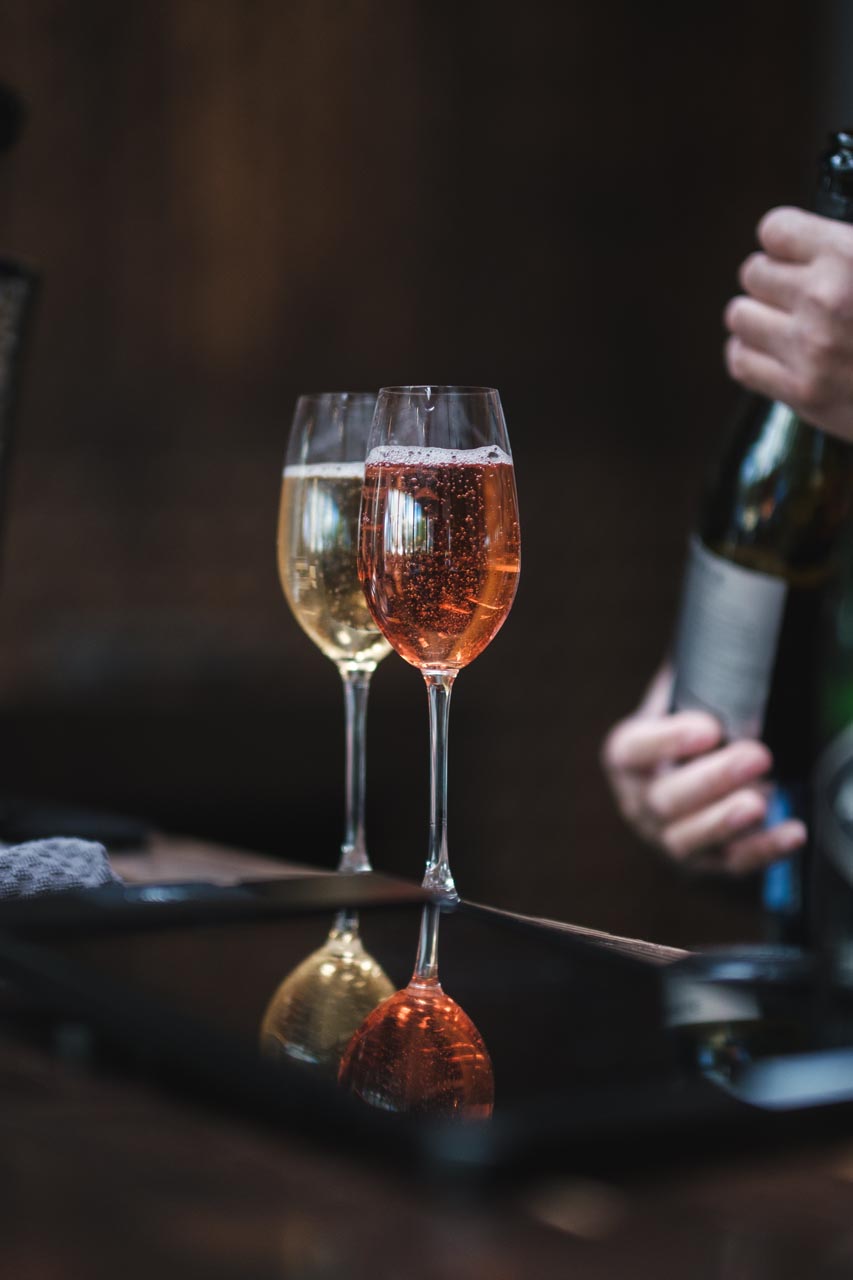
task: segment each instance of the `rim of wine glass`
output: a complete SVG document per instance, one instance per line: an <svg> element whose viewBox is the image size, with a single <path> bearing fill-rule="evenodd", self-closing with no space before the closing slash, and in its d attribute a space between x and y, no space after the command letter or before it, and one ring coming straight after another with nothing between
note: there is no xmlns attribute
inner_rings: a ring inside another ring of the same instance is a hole
<svg viewBox="0 0 853 1280"><path fill-rule="evenodd" d="M431 396L437 393L457 395L498 395L497 389L492 387L443 384L414 384L383 387L379 389L379 395L410 395L414 393L424 394Z"/></svg>
<svg viewBox="0 0 853 1280"><path fill-rule="evenodd" d="M297 401L305 401L316 402L327 400L345 401L350 400L371 400L375 402L378 393L374 391L329 391L327 392L314 392L300 393L297 397Z"/></svg>

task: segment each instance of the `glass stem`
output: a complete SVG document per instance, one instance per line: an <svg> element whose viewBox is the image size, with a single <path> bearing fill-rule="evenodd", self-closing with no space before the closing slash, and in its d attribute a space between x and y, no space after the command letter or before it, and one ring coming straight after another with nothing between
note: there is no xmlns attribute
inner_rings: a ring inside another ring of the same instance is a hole
<svg viewBox="0 0 853 1280"><path fill-rule="evenodd" d="M413 976L413 981L438 981L438 934L440 915L440 906L435 903L429 903L424 908L422 913L415 970Z"/></svg>
<svg viewBox="0 0 853 1280"><path fill-rule="evenodd" d="M358 912L351 908L343 908L336 913L330 934L330 938L338 939L343 935L357 935L359 926L359 919Z"/></svg>
<svg viewBox="0 0 853 1280"><path fill-rule="evenodd" d="M423 886L447 900L458 901L458 896L449 866L447 842L447 764L449 707L455 672L425 672L424 676L428 691L430 732L430 843Z"/></svg>
<svg viewBox="0 0 853 1280"><path fill-rule="evenodd" d="M343 669L341 673L343 682L345 709L346 759L345 772L345 831L338 871L345 873L369 872L371 868L365 842L366 738L366 714L371 672L357 671Z"/></svg>

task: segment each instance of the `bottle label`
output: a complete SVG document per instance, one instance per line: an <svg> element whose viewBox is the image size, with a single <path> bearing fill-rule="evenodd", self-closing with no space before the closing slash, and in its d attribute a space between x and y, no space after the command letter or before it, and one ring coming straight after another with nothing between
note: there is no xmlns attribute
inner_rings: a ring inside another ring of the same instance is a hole
<svg viewBox="0 0 853 1280"><path fill-rule="evenodd" d="M707 549L695 535L691 540L681 612L675 646L675 678L672 701L673 709L705 709L721 720L728 738L761 736L788 587L782 578L739 566Z"/></svg>
<svg viewBox="0 0 853 1280"><path fill-rule="evenodd" d="M814 774L814 833L816 847L827 857L847 883L853 885L853 723L836 736L818 759Z"/></svg>

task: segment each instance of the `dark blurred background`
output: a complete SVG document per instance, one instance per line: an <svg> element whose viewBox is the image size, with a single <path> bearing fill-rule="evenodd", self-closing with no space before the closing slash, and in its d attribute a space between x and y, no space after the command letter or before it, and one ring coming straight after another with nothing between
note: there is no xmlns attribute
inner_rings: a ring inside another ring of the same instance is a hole
<svg viewBox="0 0 853 1280"><path fill-rule="evenodd" d="M6 513L0 628L1 789L137 814L157 825L332 866L341 834L343 726L338 675L292 621L276 581L274 535L281 465L294 398L301 390L362 389L413 381L486 383L502 390L522 501L523 575L516 606L499 638L458 681L451 718L450 837L456 879L467 897L675 943L744 936L756 923L746 898L679 878L628 836L612 808L596 759L606 728L634 705L669 639L687 529L734 396L722 369L720 315L760 215L775 202L807 202L823 133L852 115L853 33L846 4L743 0L715 5L414 0L9 0L0 9L0 79L21 93L29 113L19 144L0 158L0 253L36 264L44 281L24 379ZM392 655L375 676L369 730L369 842L377 868L419 876L427 844L427 714L421 676Z"/></svg>

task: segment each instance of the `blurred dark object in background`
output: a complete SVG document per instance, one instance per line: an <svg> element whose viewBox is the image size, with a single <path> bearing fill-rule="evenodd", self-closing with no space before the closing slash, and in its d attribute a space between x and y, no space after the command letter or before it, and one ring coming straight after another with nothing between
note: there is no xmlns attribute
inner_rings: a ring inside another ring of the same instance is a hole
<svg viewBox="0 0 853 1280"><path fill-rule="evenodd" d="M148 823L129 815L112 813L102 809L92 810L43 802L31 798L2 796L0 800L0 839L8 845L53 838L57 833L103 844L109 852L144 851L151 833Z"/></svg>
<svg viewBox="0 0 853 1280"><path fill-rule="evenodd" d="M9 259L0 258L0 532L5 526L7 515L7 500L9 481L9 470L14 447L16 409L39 284L38 274L22 264Z"/></svg>
<svg viewBox="0 0 853 1280"><path fill-rule="evenodd" d="M38 274L28 266L3 256L0 248L0 530L4 526L7 504L8 474L13 445L14 421L23 365L39 283ZM22 98L8 86L0 83L0 153L9 150L17 141L23 129L26 113Z"/></svg>
<svg viewBox="0 0 853 1280"><path fill-rule="evenodd" d="M0 82L0 152L4 151L13 146L18 139L23 129L26 117L26 111L23 103L19 96L9 87Z"/></svg>
<svg viewBox="0 0 853 1280"><path fill-rule="evenodd" d="M34 258L48 281L20 426L0 606L2 790L146 815L153 823L334 866L342 830L342 740L337 676L291 620L276 577L273 534L287 427L297 393L425 380L499 387L513 444L521 502L523 573L514 612L494 644L468 671L453 704L450 833L454 871L466 897L676 943L747 936L753 912L729 891L680 882L623 832L598 771L598 746L608 726L631 707L669 639L685 544L703 474L733 400L722 370L720 314L759 217L771 203L808 199L813 154L827 127L827 60L840 10L785 1L646 10L623 0L604 6L363 0L345 6L313 0L135 2L33 0L0 13L3 73L31 106L25 140L0 163L0 249ZM420 676L391 657L376 674L368 736L368 840L377 869L419 876L425 852L427 722Z"/></svg>

